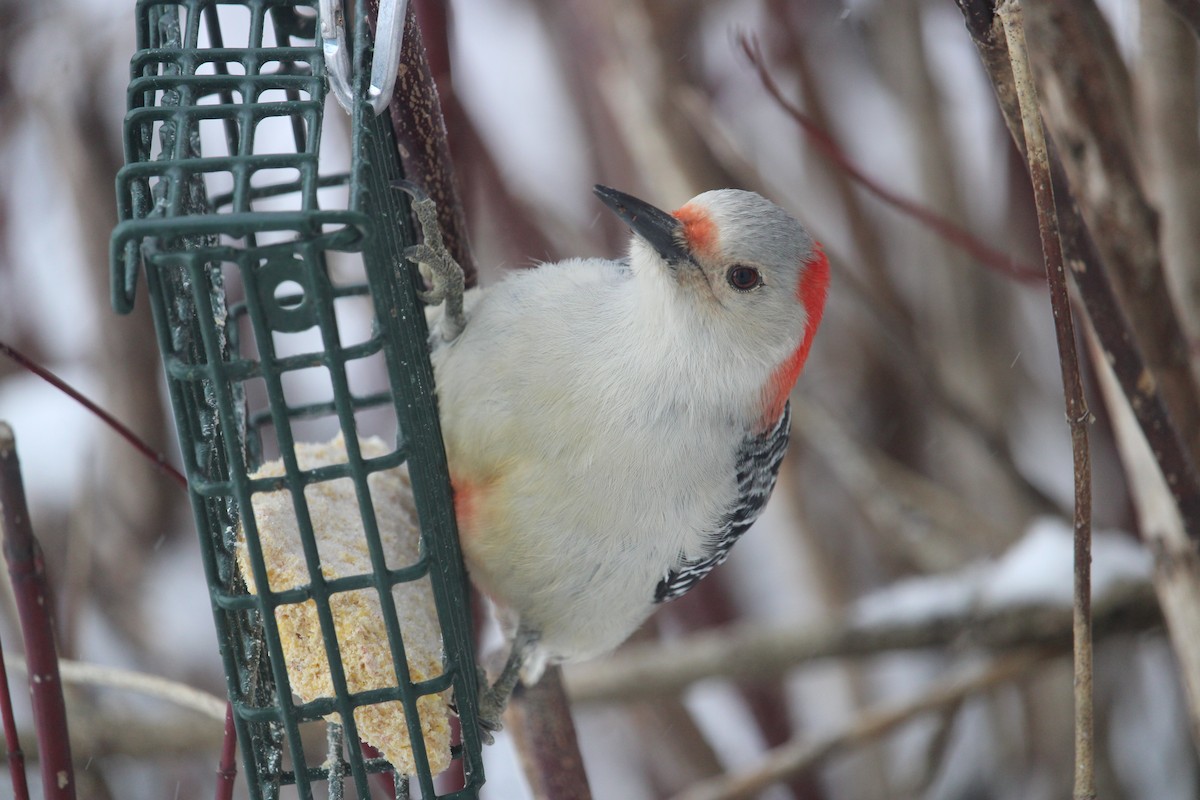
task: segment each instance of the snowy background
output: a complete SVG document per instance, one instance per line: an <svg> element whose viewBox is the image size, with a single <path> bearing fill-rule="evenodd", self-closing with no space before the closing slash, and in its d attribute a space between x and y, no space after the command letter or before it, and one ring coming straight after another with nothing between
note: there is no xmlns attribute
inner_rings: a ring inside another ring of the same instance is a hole
<svg viewBox="0 0 1200 800"><path fill-rule="evenodd" d="M737 38L756 35L781 90L830 132L858 167L885 186L945 215L1020 261L1041 263L1028 183L956 6L949 0L617 0L454 0L444 34L451 72L441 89L483 283L509 270L568 255L619 255L626 236L590 194L602 182L672 209L702 190L730 184L759 190L794 212L827 247L834 281L824 325L797 391L794 441L769 510L715 576L650 620L638 643L675 642L722 625L751 624L798 632L830 624L914 625L999 609L1069 607L1071 464L1049 305L1043 285L1021 285L987 270L910 219L846 182L764 91ZM121 418L178 462L144 295L132 317L116 317L108 305L107 240L115 219L113 178L122 161L121 127L134 33L132 3L113 0L0 0L0 339L31 355ZM223 681L191 517L181 493L84 409L0 357L0 414L16 431L34 521L55 590L62 653L72 659L152 673L220 695ZM666 798L722 770L750 769L771 747L832 735L878 709L893 707L990 663L992 652L966 644L847 659L820 659L752 681L709 677L667 697L580 703L575 718L596 798ZM762 795L773 800L888 798L1035 800L1068 796L1073 774L1070 658L1059 656L879 738L854 743ZM1196 798L1200 785L1183 695L1169 641L1158 626L1143 625L1099 638L1096 651L1097 769L1103 798ZM221 724L127 691L74 686L69 694L83 798L210 797ZM1150 582L1152 570L1093 369L1084 369L1091 410L1095 509L1095 597ZM1147 51L1141 23L1167 18L1161 0L1107 0L1101 4L1131 75L1138 77ZM505 735L486 752L489 800L527 797L511 742ZM331 102L324 145L331 173L345 165L346 121ZM0 594L0 639L8 656L20 651L8 589Z"/></svg>

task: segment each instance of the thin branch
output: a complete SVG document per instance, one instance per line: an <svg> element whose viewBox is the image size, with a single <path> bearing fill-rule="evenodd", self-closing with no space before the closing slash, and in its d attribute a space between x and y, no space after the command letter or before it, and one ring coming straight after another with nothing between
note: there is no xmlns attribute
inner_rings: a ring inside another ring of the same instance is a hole
<svg viewBox="0 0 1200 800"><path fill-rule="evenodd" d="M5 343L0 341L0 351L25 369L49 383L95 415L127 441L135 450L156 466L180 488L187 492L188 482L184 474L167 462L165 455L157 451L129 428L73 387L28 357ZM224 715L225 721L224 741L218 768L217 800L227 800L231 797L237 772L235 757L236 753L236 729L233 724L232 704L227 702Z"/></svg>
<svg viewBox="0 0 1200 800"><path fill-rule="evenodd" d="M933 618L863 623L850 618L810 628L770 628L748 625L717 629L683 639L651 645L628 646L608 659L574 665L565 674L571 699L579 703L621 701L679 692L699 680L716 677L750 680L774 677L810 661L834 658L864 658L894 651L973 648L995 651L1041 646L1069 647L1074 622L1070 608L1015 606L993 609L972 609ZM1094 604L1094 632L1098 638L1125 631L1144 631L1161 624L1161 612L1152 587L1143 582L1115 588Z"/></svg>
<svg viewBox="0 0 1200 800"><path fill-rule="evenodd" d="M9 772L15 800L29 800L30 796L25 768L25 760L16 726L11 694L7 674L3 660L2 652L0 652L0 716L2 716L4 736Z"/></svg>
<svg viewBox="0 0 1200 800"><path fill-rule="evenodd" d="M1131 322L1130 331L1149 367L1142 382L1157 384L1178 431L1182 434L1193 464L1200 463L1200 392L1191 369L1191 356L1163 270L1158 216L1141 189L1142 180L1133 148L1134 135L1126 123L1130 104L1128 75L1111 30L1093 0L1059 0L1053 3L1030 3L1025 16L1025 29L1044 106L1045 127L1056 144L1076 200L1094 240L1122 309Z"/></svg>
<svg viewBox="0 0 1200 800"><path fill-rule="evenodd" d="M237 751L237 739L232 702L225 702L225 716L220 755L216 772L217 777L215 791L215 800L232 800L236 783L237 771L236 755Z"/></svg>
<svg viewBox="0 0 1200 800"><path fill-rule="evenodd" d="M120 689L163 700L177 706L191 710L217 721L225 721L227 701L217 696L183 683L147 673L104 665L67 659L59 659L60 677L64 684ZM17 671L28 672L25 660L15 657L6 659L8 665Z"/></svg>
<svg viewBox="0 0 1200 800"><path fill-rule="evenodd" d="M1103 350L1104 358L1111 366L1142 432L1151 446L1157 466L1163 475L1181 515L1184 527L1193 541L1200 542L1200 479L1181 428L1168 410L1162 387L1155 379L1133 332L1132 323L1122 309L1114 286L1102 261L1093 238L1072 196L1065 171L1051 142L1051 174L1056 198L1060 198L1059 215L1064 252L1071 267L1070 273Z"/></svg>
<svg viewBox="0 0 1200 800"><path fill-rule="evenodd" d="M1059 215L1064 251L1101 351L1100 374L1110 367L1124 397L1124 408L1111 401L1117 439L1138 511L1141 530L1150 548L1156 553L1154 584L1174 649L1183 667L1180 671L1188 696L1190 717L1196 747L1200 747L1200 618L1200 569L1196 568L1195 543L1200 540L1200 481L1184 435L1185 421L1167 411L1166 390L1152 362L1144 357L1133 322L1122 307L1110 271L1126 270L1126 262L1108 252L1103 260L1092 233L1098 223L1094 216L1086 225L1052 141L1049 150L1054 193L1059 202ZM1002 111L1019 149L1025 148L1006 44L990 0L956 0L966 19L967 27L992 82ZM1126 410L1140 428L1141 442L1120 424ZM1161 482L1140 473L1146 469L1143 453L1154 460ZM1174 509L1159 509L1159 490L1169 493ZM1078 78L1086 78L1090 73L1076 65L1067 70ZM1093 174L1088 180L1103 185L1126 178L1111 177L1098 182ZM1097 163L1105 148L1095 147Z"/></svg>
<svg viewBox="0 0 1200 800"><path fill-rule="evenodd" d="M1026 150L1053 313L1067 418L1071 434L1074 475L1074 562L1073 617L1075 721L1075 800L1094 800L1096 793L1094 770L1094 731L1091 607L1091 470L1087 431L1091 415L1084 397L1081 379L1048 153L1033 79L1026 52L1020 7L1015 0L1006 0L996 10L1004 28L1022 119Z"/></svg>
<svg viewBox="0 0 1200 800"><path fill-rule="evenodd" d="M1168 411L1163 387L1140 347L1132 322L1123 309L1106 264L1076 202L1065 170L1056 152L1053 141L1048 141L1053 186L1058 208L1064 254L1071 267L1071 275L1103 349L1156 460L1182 516L1185 529L1193 540L1200 541L1200 479L1191 457L1182 422ZM957 0L967 21L967 26L997 94L998 102L1019 149L1024 155L1024 140L1005 40L988 0Z"/></svg>
<svg viewBox="0 0 1200 800"><path fill-rule="evenodd" d="M167 462L165 455L156 451L133 431L76 389L68 384L56 375L4 342L0 341L0 352L8 357L33 374L49 383L98 417L124 439L148 460L154 464L182 489L187 490L187 478L177 469Z"/></svg>
<svg viewBox="0 0 1200 800"><path fill-rule="evenodd" d="M160 716L135 713L125 710L98 707L85 702L75 703L69 708L72 750L92 760L115 756L150 764L163 765L164 759L176 758L187 759L214 752L222 745L221 727L204 720L198 721L194 714L183 713ZM316 736L306 731L304 738L306 743L316 744ZM26 755L32 760L38 757L39 751L30 747ZM30 731L23 731L22 735L32 739Z"/></svg>
<svg viewBox="0 0 1200 800"><path fill-rule="evenodd" d="M780 107L796 121L810 138L815 148L869 192L896 209L920 222L946 241L962 250L988 268L1023 282L1041 281L1043 275L1041 271L989 246L969 231L918 203L887 188L861 170L831 137L797 106L785 97L768 70L760 47L754 38L743 35L740 40L744 52L757 71L761 83Z"/></svg>
<svg viewBox="0 0 1200 800"><path fill-rule="evenodd" d="M872 301L884 307L891 316L898 317L907 329L912 326L912 313L897 292L895 280L887 268L887 250L879 221L867 214L862 202L862 195L855 191L848 171L839 167L838 159L827 158L819 162L831 182L857 254L867 276L866 288ZM768 5L777 41L776 50L795 75L808 112L806 116L812 123L811 129L822 132L817 141L832 142L833 121L830 114L828 101L808 57L808 40L804 35L805 29L797 20L797 5L788 0L769 0ZM802 127L802 131L808 132L810 127Z"/></svg>
<svg viewBox="0 0 1200 800"><path fill-rule="evenodd" d="M3 534L3 547L16 600L26 655L30 667L29 680L34 718L39 747L44 796L49 800L74 800L75 786L64 700L58 666L53 617L40 546L34 536L27 506L13 432L7 423L0 422L0 528Z"/></svg>
<svg viewBox="0 0 1200 800"><path fill-rule="evenodd" d="M1178 672L1188 699L1188 714L1194 747L1200 748L1200 564L1193 541L1186 535L1178 508L1132 411L1124 399L1122 390L1094 332L1090 337L1098 384L1108 402L1115 439L1136 513L1137 527L1154 558L1153 582L1178 665Z"/></svg>
<svg viewBox="0 0 1200 800"><path fill-rule="evenodd" d="M701 782L677 796L673 800L731 800L754 797L764 789L813 768L831 756L857 746L872 742L920 716L955 706L971 695L1020 678L1053 655L1053 651L1034 651L1014 654L1001 658L977 674L949 682L909 702L893 708L869 711L838 732L810 741L796 740L769 752L761 762L749 769Z"/></svg>

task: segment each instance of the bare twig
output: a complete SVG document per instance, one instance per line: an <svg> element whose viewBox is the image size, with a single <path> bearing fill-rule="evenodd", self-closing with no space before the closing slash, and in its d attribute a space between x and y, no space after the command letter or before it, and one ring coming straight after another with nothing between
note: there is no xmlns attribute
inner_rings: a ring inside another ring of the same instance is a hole
<svg viewBox="0 0 1200 800"><path fill-rule="evenodd" d="M909 622L862 623L849 619L810 628L769 628L749 625L718 629L664 644L629 646L608 659L574 665L565 673L570 696L577 702L598 702L635 699L680 691L698 680L715 677L750 680L776 676L810 661L833 658L861 658L898 650L976 648L995 651L1046 645L1067 648L1072 637L1072 612L1067 608L1018 606L995 609L965 611ZM1122 631L1145 630L1161 623L1161 614L1152 586L1142 583L1116 588L1094 604L1094 635L1101 637Z"/></svg>
<svg viewBox="0 0 1200 800"><path fill-rule="evenodd" d="M1075 800L1094 800L1096 793L1094 770L1094 736L1091 601L1091 470L1087 431L1091 415L1084 399L1050 167L1036 91L1026 52L1020 5L1014 0L1005 0L997 8L1005 33L1018 98L1052 308L1068 423L1070 427L1074 473L1074 563L1073 618L1075 717Z"/></svg>
<svg viewBox="0 0 1200 800"><path fill-rule="evenodd" d="M1200 396L1191 368L1189 347L1166 284L1158 232L1158 216L1144 195L1132 145L1133 135L1125 123L1130 103L1127 74L1110 29L1093 0L1062 0L1028 4L1025 27L1041 96L1046 129L1057 145L1069 183L1124 312L1131 322L1130 331L1149 368L1143 380L1158 386L1177 430L1182 434L1193 464L1200 462Z"/></svg>
<svg viewBox="0 0 1200 800"><path fill-rule="evenodd" d="M66 659L59 659L60 677L64 685L70 684L126 690L165 701L177 706L194 711L217 721L223 721L226 716L226 701L207 692L182 683L155 675L116 667ZM24 659L11 657L6 661L11 668L24 672L29 671Z"/></svg>
<svg viewBox="0 0 1200 800"><path fill-rule="evenodd" d="M165 455L157 451L129 428L73 387L34 361L5 343L0 341L0 351L24 368L52 385L95 415L127 441L136 451L156 466L180 488L186 491L188 487L187 478L167 461ZM217 799L224 800L231 797L236 776L236 730L233 724L231 703L227 703L225 714L225 739L218 768Z"/></svg>
<svg viewBox="0 0 1200 800"><path fill-rule="evenodd" d="M1052 146L1050 150L1052 178L1056 198L1060 198L1059 214L1064 252L1071 267L1071 275L1103 350L1104 359L1111 366L1143 434L1150 443L1157 466L1163 475L1182 517L1184 528L1193 541L1200 542L1200 479L1181 428L1168 410L1161 386L1154 378L1133 333L1130 320L1121 309L1115 288L1071 194L1065 172Z"/></svg>
<svg viewBox="0 0 1200 800"><path fill-rule="evenodd" d="M815 148L869 192L893 207L931 229L946 241L962 250L988 268L1021 281L1030 282L1042 279L1042 271L1017 261L1009 255L995 249L980 240L973 234L955 223L920 204L889 189L859 169L827 132L821 129L800 109L784 96L768 69L757 41L751 37L742 36L740 41L745 54L757 70L761 83L778 105L796 121L810 138Z"/></svg>
<svg viewBox="0 0 1200 800"><path fill-rule="evenodd" d="M677 796L674 800L730 800L753 797L770 786L814 767L831 756L855 746L876 740L917 717L953 706L972 695L1019 678L1052 655L1053 651L1034 651L1014 654L1001 658L979 673L943 685L914 700L894 708L876 710L863 715L844 728L830 735L811 741L796 740L769 752L766 758L752 768L699 783Z"/></svg>
<svg viewBox="0 0 1200 800"><path fill-rule="evenodd" d="M1064 250L1102 354L1096 361L1102 378L1110 368L1124 395L1124 409L1110 397L1117 440L1137 507L1141 531L1156 554L1154 583L1174 649L1182 665L1181 676L1187 692L1193 737L1200 748L1200 614L1200 566L1195 557L1195 543L1200 540L1200 482L1184 432L1189 429L1185 420L1167 411L1166 390L1153 363L1144 358L1133 315L1126 315L1109 272L1128 270L1128 260L1121 256L1122 249L1131 246L1111 244L1103 259L1091 233L1106 224L1093 213L1086 227L1068 182L1067 171L1050 150L1054 194L1058 198ZM996 90L1008 126L1015 135L1021 128L1015 112L1015 93L1005 40L990 0L958 0L973 39ZM1094 174L1077 174L1077 179L1093 181L1101 186L1133 178L1121 173L1097 182ZM1104 164L1106 147L1090 144L1092 164ZM1097 79L1090 71L1074 66L1066 71L1085 82ZM1127 415L1137 421L1141 438L1121 423ZM1152 459L1160 476L1146 475L1146 456ZM1162 498L1166 492L1175 507L1163 507ZM1169 303L1158 310L1170 317ZM1015 136L1018 147L1024 147L1023 137ZM1088 58L1095 54L1075 54L1072 58ZM1104 237L1122 236L1105 229ZM1138 215L1126 210L1125 220ZM1101 91L1089 85L1089 95ZM1103 99L1091 105L1103 109ZM1076 147L1077 140L1068 136L1067 141ZM1159 339L1153 330L1148 338ZM1162 358L1161 340L1157 352Z"/></svg>
<svg viewBox="0 0 1200 800"><path fill-rule="evenodd" d="M1186 530L1193 540L1200 541L1200 476L1195 469L1181 420L1169 414L1163 388L1142 352L1131 321L1122 308L1107 267L1077 205L1064 168L1057 156L1053 141L1048 141L1054 194L1056 198L1064 252L1073 279L1108 362L1112 368L1179 509ZM957 0L967 22L967 27L991 79L1006 123L1023 155L1025 145L1006 42L989 0Z"/></svg>
<svg viewBox="0 0 1200 800"><path fill-rule="evenodd" d="M2 716L3 728L9 772L15 800L29 800L29 791L26 777L24 756L16 726L10 688L2 654L0 652L0 716Z"/></svg>
<svg viewBox="0 0 1200 800"><path fill-rule="evenodd" d="M187 490L187 480L181 472L167 462L165 455L155 450L129 428L73 387L35 361L4 342L0 342L0 351L28 371L49 383L96 416L116 432L148 460L158 467L182 489Z"/></svg>
<svg viewBox="0 0 1200 800"><path fill-rule="evenodd" d="M193 757L212 753L222 745L221 727L191 713L177 713L157 716L99 707L86 702L73 702L69 712L70 732L72 751L87 759L100 759L112 756L140 760L144 763L161 763L164 759ZM315 727L304 735L306 743L316 744ZM27 754L32 761L40 753L31 747ZM80 788L80 796L94 800Z"/></svg>
<svg viewBox="0 0 1200 800"><path fill-rule="evenodd" d="M29 672L33 711L39 746L43 791L47 800L74 800L75 786L64 701L58 667L53 618L53 608L46 583L42 553L33 533L26 502L14 435L8 424L0 421L0 522L2 526L4 550L17 603Z"/></svg>
<svg viewBox="0 0 1200 800"><path fill-rule="evenodd" d="M215 800L231 800L234 792L237 774L236 754L237 750L237 739L232 702L225 702L225 716L220 755L216 772L217 779L215 790Z"/></svg>
<svg viewBox="0 0 1200 800"><path fill-rule="evenodd" d="M1196 558L1195 546L1185 533L1179 512L1166 481L1155 465L1155 459L1132 411L1123 401L1122 392L1113 370L1103 355L1097 336L1092 335L1089 340L1095 351L1093 361L1097 366L1098 385L1108 401L1116 442L1136 512L1138 528L1155 558L1154 585L1179 666L1179 674L1188 698L1188 712L1194 746L1200 749L1200 559Z"/></svg>

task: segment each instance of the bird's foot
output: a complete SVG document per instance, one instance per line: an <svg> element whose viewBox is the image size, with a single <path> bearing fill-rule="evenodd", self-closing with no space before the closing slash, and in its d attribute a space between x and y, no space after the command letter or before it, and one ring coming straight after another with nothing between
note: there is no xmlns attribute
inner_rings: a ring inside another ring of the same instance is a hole
<svg viewBox="0 0 1200 800"><path fill-rule="evenodd" d="M520 678L522 666L539 638L538 634L521 626L514 637L508 658L500 674L494 682L489 684L485 670L481 667L476 667L480 687L477 711L477 715L481 738L486 745L494 743L495 734L503 729L503 716Z"/></svg>
<svg viewBox="0 0 1200 800"><path fill-rule="evenodd" d="M489 684L486 673L480 666L479 669L480 690L478 704L477 717L481 738L484 744L491 745L495 740L495 734L503 729L503 716L511 698L512 690L504 691L503 687L497 685Z"/></svg>
<svg viewBox="0 0 1200 800"><path fill-rule="evenodd" d="M463 295L465 291L465 280L461 267L445 247L437 217L437 209L434 202L423 189L410 181L398 180L391 184L412 196L412 208L422 229L423 243L405 248L404 256L424 268L431 286L427 291L419 292L420 299L430 305L445 304L439 325L440 334L444 340L451 341L459 335L465 326L465 315L463 309Z"/></svg>

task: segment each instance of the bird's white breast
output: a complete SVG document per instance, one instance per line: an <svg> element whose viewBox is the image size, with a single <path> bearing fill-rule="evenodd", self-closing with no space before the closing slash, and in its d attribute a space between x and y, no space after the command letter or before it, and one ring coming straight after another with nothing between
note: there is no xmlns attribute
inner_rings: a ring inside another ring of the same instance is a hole
<svg viewBox="0 0 1200 800"><path fill-rule="evenodd" d="M458 339L433 351L443 431L453 480L460 499L459 523L471 575L495 600L541 631L546 655L566 659L587 657L615 647L650 613L656 584L681 556L697 556L719 517L735 500L734 456L745 432L742 406L754 398L755 378L726 365L675 318L614 262L576 260L517 274L469 301L467 328Z"/></svg>

